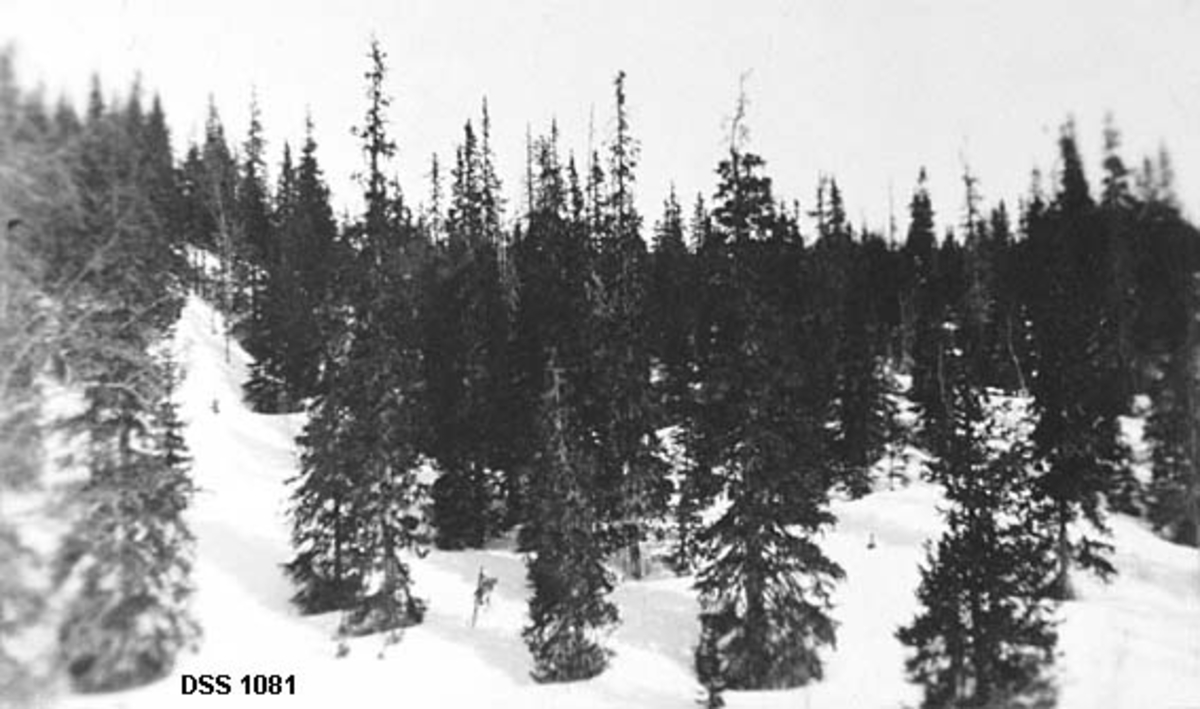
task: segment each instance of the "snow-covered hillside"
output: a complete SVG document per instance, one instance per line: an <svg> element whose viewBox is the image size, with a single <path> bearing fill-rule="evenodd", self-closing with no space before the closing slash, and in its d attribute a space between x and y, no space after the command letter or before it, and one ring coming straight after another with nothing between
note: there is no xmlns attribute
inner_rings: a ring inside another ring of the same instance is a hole
<svg viewBox="0 0 1200 709"><path fill-rule="evenodd" d="M292 591L279 566L289 558L285 482L298 468L294 438L302 428L303 417L253 415L241 403L240 389L249 359L235 344L227 362L220 318L203 302L192 297L185 310L175 340L184 377L180 397L198 487L189 521L198 539L195 607L205 634L199 652L182 658L173 676L143 689L104 696L70 697L63 705L76 709L212 706L665 708L692 709L700 692L692 671L692 650L697 638L696 601L688 579L661 575L621 585L614 595L623 621L609 642L616 654L610 669L592 681L565 685L536 685L529 676L532 662L519 634L525 622L526 594L523 560L505 543L484 551L432 553L412 561L418 594L430 601L426 622L406 630L400 643L385 648L381 636L352 639L348 656L336 657L336 614L301 618L287 602ZM1200 555L1163 542L1134 520L1113 519L1119 578L1107 586L1079 577L1082 600L1064 606L1060 631L1060 706L1077 709L1200 707ZM786 692L727 693L729 707L893 708L918 703L921 691L903 679L904 649L894 637L895 629L913 616L924 542L939 533L936 488L916 485L834 505L839 526L823 541L830 555L848 574L837 595L838 647L829 657L825 682ZM239 678L252 674L294 676L295 696L244 696ZM218 697L182 694L184 675L230 675L232 694ZM472 594L480 567L499 579L490 604L471 628Z"/></svg>

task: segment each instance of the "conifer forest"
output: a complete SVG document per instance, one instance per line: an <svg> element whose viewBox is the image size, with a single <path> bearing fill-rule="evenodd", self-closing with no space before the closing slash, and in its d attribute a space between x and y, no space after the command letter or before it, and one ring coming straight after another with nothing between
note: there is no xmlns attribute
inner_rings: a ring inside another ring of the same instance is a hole
<svg viewBox="0 0 1200 709"><path fill-rule="evenodd" d="M1103 599L1177 594L1176 615L1145 613L1193 640L1160 649L1155 685L1179 702L1200 672L1200 231L1187 217L1169 150L1131 155L1110 116L1090 156L1070 115L1050 115L1053 169L1033 170L1024 193L985 197L968 161L935 205L926 168L914 164L884 226L851 216L837 174L815 174L808 194L779 194L771 166L795 156L757 154L747 89L731 85L720 150L702 193L650 195L662 208L645 213L636 93L617 68L596 108L602 127L581 153L554 121L527 129L521 179L502 178L495 124L526 124L526 116L495 113L482 95L450 155L409 144L389 115L404 96L383 41L361 46L356 124L358 163L350 209L335 200L312 116L303 134L271 143L255 98L245 128L226 125L215 101L193 140L180 139L154 86L93 81L85 103L53 99L18 76L16 51L0 52L0 706L137 706L139 688L153 707L186 704L190 694L291 694L296 706L329 704L363 678L440 665L447 695L422 695L400 679L348 706L459 706L479 683L477 706L873 706L844 699L878 680L843 669L847 652L906 690L878 706L956 708L1087 706L1077 668L1114 662L1080 634L1127 608ZM305 648L331 671L237 650L254 635ZM246 587L259 615L222 616L223 590ZM420 160L427 183L399 185L395 164ZM901 610L860 622L854 604ZM1161 706L1131 693L1118 706ZM1113 643L1139 641L1125 625Z"/></svg>

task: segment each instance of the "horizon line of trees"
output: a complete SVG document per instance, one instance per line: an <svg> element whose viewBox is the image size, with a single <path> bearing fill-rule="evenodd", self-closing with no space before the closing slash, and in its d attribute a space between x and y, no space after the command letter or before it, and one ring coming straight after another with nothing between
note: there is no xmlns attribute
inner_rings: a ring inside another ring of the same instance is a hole
<svg viewBox="0 0 1200 709"><path fill-rule="evenodd" d="M1104 535L1108 510L1143 516L1171 541L1196 545L1200 509L1197 390L1200 379L1200 233L1181 216L1165 151L1133 171L1123 163L1116 127L1106 125L1101 189L1095 194L1083 172L1072 122L1062 127L1055 184L1034 183L1015 207L985 204L968 170L958 225L939 236L923 169L913 189L904 243L849 222L836 178L822 175L810 211L776 197L764 160L749 149L744 96L738 97L713 197L698 196L688 214L672 190L650 229L634 204L640 147L629 121L623 72L614 78L614 134L589 156L562 155L557 126L527 140L523 200L506 201L496 172L487 102L468 120L448 171L432 156L428 198L414 207L391 176L398 147L389 130L386 54L371 43L365 114L354 131L362 146L362 214L335 218L310 121L298 157L284 144L275 185L267 185L267 150L256 107L240 150L233 150L214 106L203 138L174 163L158 103L142 118L135 86L120 123L146 131L120 144L98 87L84 120L64 103L51 120L37 98L15 90L1 147L20 146L39 160L64 149L86 167L71 176L69 196L89 194L89 144L113 166L147 152L131 180L95 189L98 195L131 195L153 206L145 227L114 213L71 232L53 225L83 210L72 204L6 204L32 240L29 262L56 274L5 274L3 348L36 334L48 347L2 395L37 405L39 381L58 366L58 341L14 322L9 283L24 284L25 307L68 309L113 299L116 322L154 322L122 350L151 353L176 315L185 283L216 303L255 360L245 397L261 413L307 411L300 470L291 482L294 556L286 566L302 612L341 612L344 635L399 631L423 619L427 601L412 595L410 560L428 548L476 548L513 529L528 561L530 620L524 631L538 681L580 680L603 672L611 655L602 638L620 619L610 595L620 568L636 582L656 561L695 576L702 607L695 669L713 707L725 690L790 687L821 679L821 653L837 639L831 593L845 573L820 548L832 495L867 495L879 482L879 461L915 444L934 456L924 477L945 489L947 527L922 569L921 614L897 636L912 649L907 671L925 687L927 706L986 706L1050 694L1054 606L1072 595L1071 569L1114 573ZM150 369L96 356L87 366L121 386L97 387L88 425L96 489L143 495L168 478L181 510L188 489L177 432L154 449L131 445L117 421L133 421L139 397L114 395ZM69 665L78 688L134 684L165 673L180 641L132 674L118 672L132 627L99 637ZM1152 448L1150 480L1135 476L1119 433L1121 417L1146 412ZM27 455L38 427L27 418L0 421L5 455ZM170 448L170 475L143 473L130 452ZM182 261L187 247L219 255L216 275ZM96 283L85 297L50 286L78 272ZM73 562L122 556L113 545L63 552ZM166 612L181 639L194 637L179 603ZM36 175L39 200L59 184L22 162L17 171ZM666 460L667 434L686 453L676 470ZM168 411L137 431L179 429ZM181 518L167 516L165 538L187 539ZM29 598L20 580L0 589L0 598ZM186 564L187 554L163 547L161 564ZM1013 425L1003 402L1030 400ZM671 547L665 561L647 555L664 535ZM86 638L90 609L67 625ZM907 406L921 413L915 428L899 413ZM112 275L82 260L98 252ZM120 255L96 239L110 232Z"/></svg>

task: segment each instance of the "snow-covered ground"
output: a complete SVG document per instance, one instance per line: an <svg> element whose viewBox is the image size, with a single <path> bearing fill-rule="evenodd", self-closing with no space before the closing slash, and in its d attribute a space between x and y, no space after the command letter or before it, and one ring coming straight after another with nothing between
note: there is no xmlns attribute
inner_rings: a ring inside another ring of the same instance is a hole
<svg viewBox="0 0 1200 709"><path fill-rule="evenodd" d="M184 377L180 397L198 487L190 519L198 541L195 607L205 634L199 653L183 656L173 676L142 689L109 695L66 698L62 704L73 709L154 709L177 706L498 707L694 709L700 692L692 673L692 650L697 638L696 601L688 579L659 574L643 581L623 583L614 594L624 621L609 640L616 654L609 670L591 681L565 685L536 685L529 676L531 661L519 633L525 623L526 593L523 559L502 542L484 551L433 553L412 561L419 594L429 600L428 618L386 649L380 636L353 639L348 656L336 658L336 614L301 618L287 602L292 591L279 566L289 558L285 480L295 473L302 416L253 415L241 403L240 389L249 359L235 344L227 363L219 318L204 302L191 298L184 312L175 341ZM1076 709L1128 707L1142 709L1200 708L1200 554L1165 543L1132 519L1113 519L1119 577L1108 586L1079 577L1082 599L1064 606L1060 631L1060 706ZM825 681L788 692L727 693L729 707L894 708L918 703L921 691L903 678L904 650L893 633L913 616L924 542L940 533L937 489L920 483L834 505L839 524L822 543L848 574L837 595L838 647L829 654ZM244 696L239 681L244 674L295 676L295 696ZM232 695L218 696L182 695L183 675L231 675ZM474 582L481 567L499 579L490 604L470 628Z"/></svg>

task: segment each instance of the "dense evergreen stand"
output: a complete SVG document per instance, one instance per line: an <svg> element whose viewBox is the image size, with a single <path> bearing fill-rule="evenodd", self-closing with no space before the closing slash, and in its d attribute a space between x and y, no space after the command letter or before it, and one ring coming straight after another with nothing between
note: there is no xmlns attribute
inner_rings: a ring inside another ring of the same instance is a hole
<svg viewBox="0 0 1200 709"><path fill-rule="evenodd" d="M192 494L169 364L160 355L189 287L214 303L255 360L244 390L258 413L307 412L299 469L291 484L294 557L285 565L303 612L341 611L345 634L392 631L422 620L424 601L413 596L409 558L431 540L444 549L476 548L515 529L533 591L526 635L539 681L579 680L602 672L610 656L602 637L618 618L608 594L621 574L635 579L665 564L694 577L703 604L696 673L715 705L725 690L794 686L821 678L821 653L835 641L830 591L842 572L819 547L832 495L872 493L880 459L915 444L935 455L928 477L946 490L947 532L930 552L919 593L923 613L899 635L914 651L907 667L931 706L983 706L1049 698L1050 601L1070 599L1077 569L1113 573L1104 520L1113 511L1145 517L1166 539L1195 546L1200 519L1196 322L1200 235L1182 216L1166 151L1128 168L1112 121L1105 123L1100 189L1090 189L1071 122L1063 127L1053 185L1037 177L1020 203L987 205L981 178L964 168L962 204L943 238L922 170L910 199L907 229L851 225L837 178L822 175L811 210L777 201L761 158L746 149L744 101L735 114L715 194L685 213L672 191L651 234L634 205L640 149L632 131L625 73L615 76L613 133L579 160L562 149L557 126L527 144L525 199L506 217L487 105L466 125L446 178L435 155L430 205L413 206L390 176L396 146L389 133L384 51L372 43L363 125L362 214L335 219L310 123L298 153L284 143L278 173L269 181L266 130L253 98L248 131L235 151L212 100L199 142L174 155L162 105L135 85L115 101L94 81L84 114L17 87L7 52L0 62L0 496L35 490L49 462L39 454L50 428L77 439L86 480L65 494L63 545L45 560L0 519L0 632L13 635L58 622L60 667L78 691L126 688L161 677L199 636L188 607L192 542L183 514ZM1150 482L1134 477L1119 436L1121 416L1144 416L1152 454ZM26 698L42 679L0 640L0 691ZM42 395L49 382L80 391L86 406L71 422L45 422ZM1030 402L1020 427L1002 422L997 402ZM672 434L679 468L665 463L663 428ZM40 584L36 570L47 560L55 578ZM917 422L898 422L911 402Z"/></svg>

